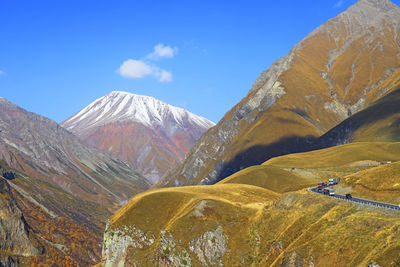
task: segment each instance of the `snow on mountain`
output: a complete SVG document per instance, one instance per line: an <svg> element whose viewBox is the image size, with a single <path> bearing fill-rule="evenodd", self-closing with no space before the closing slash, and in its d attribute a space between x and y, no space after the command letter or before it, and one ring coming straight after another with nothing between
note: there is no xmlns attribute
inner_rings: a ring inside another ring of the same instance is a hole
<svg viewBox="0 0 400 267"><path fill-rule="evenodd" d="M63 122L62 126L77 135L87 143L128 163L151 182L156 183L173 165L182 160L186 153L205 131L214 126L213 122L193 114L181 108L175 107L151 97L123 92L114 91L95 101L72 117Z"/></svg>
<svg viewBox="0 0 400 267"><path fill-rule="evenodd" d="M183 127L186 122L208 129L216 124L202 117L193 114L181 108L175 107L151 97L147 96L137 95L125 92L113 91L112 92L96 100L88 106L73 116L62 123L63 127L69 130L79 131L81 129L85 131L89 128L92 128L104 125L108 123L117 122L135 121L151 128L164 125L166 121L174 120L179 126Z"/></svg>

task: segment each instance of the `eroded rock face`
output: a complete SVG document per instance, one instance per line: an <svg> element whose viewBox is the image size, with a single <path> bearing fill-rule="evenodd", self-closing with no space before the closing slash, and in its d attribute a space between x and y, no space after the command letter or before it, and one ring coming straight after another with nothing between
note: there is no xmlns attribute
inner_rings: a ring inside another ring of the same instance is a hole
<svg viewBox="0 0 400 267"><path fill-rule="evenodd" d="M161 230L156 238L152 233L146 233L135 227L130 228L125 226L121 229L107 229L104 237L103 250L103 266L124 266L127 262L129 257L129 265L140 266L145 261L147 265L150 261L159 266L173 266L178 267L195 266L192 261L200 262L202 266L224 266L223 261L223 257L227 251L227 240L223 232L223 228L219 226L214 230L206 232L200 236L192 238L188 244L180 240L176 239L170 231ZM143 259L136 255L135 249L143 249L147 250L154 245L154 253L150 253L150 257Z"/></svg>
<svg viewBox="0 0 400 267"><path fill-rule="evenodd" d="M153 244L155 240L154 236L150 233L145 233L139 229L133 227L129 227L125 226L124 228L114 230L108 229L108 226L107 226L104 237L103 248L103 258L104 266L124 266L126 258L128 255L128 247L141 248L149 246Z"/></svg>
<svg viewBox="0 0 400 267"><path fill-rule="evenodd" d="M159 249L159 253L158 258L159 266L175 266L177 267L192 266L192 261L188 253L185 248L178 244L170 232L166 231L161 231L161 239Z"/></svg>
<svg viewBox="0 0 400 267"><path fill-rule="evenodd" d="M227 244L225 236L223 230L220 225L216 230L212 231L208 231L198 238L190 242L190 250L195 254L202 264L204 266L223 266L223 257L226 252L226 248Z"/></svg>
<svg viewBox="0 0 400 267"><path fill-rule="evenodd" d="M30 230L21 211L18 207L14 199L9 185L5 179L0 178L0 250L19 256L31 256L38 255L39 253L38 249L33 246L29 237L30 233ZM7 264L12 267L12 258L7 258Z"/></svg>

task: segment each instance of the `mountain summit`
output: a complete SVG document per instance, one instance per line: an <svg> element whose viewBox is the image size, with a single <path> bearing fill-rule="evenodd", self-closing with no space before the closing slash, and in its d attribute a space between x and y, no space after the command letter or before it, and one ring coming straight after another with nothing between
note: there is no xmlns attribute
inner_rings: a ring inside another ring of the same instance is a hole
<svg viewBox="0 0 400 267"><path fill-rule="evenodd" d="M246 97L230 110L218 124L209 131L197 142L181 164L167 174L159 186L212 184L246 167L262 163L272 157L302 151L310 150L313 141L349 117L370 105L387 94L400 87L400 8L387 0L361 0L341 14L320 26L293 48L288 55L280 59L258 77Z"/></svg>
<svg viewBox="0 0 400 267"><path fill-rule="evenodd" d="M132 94L125 92L114 91L96 100L88 106L61 124L65 128L79 136L88 143L125 161L141 173L150 181L154 183L173 165L181 160L185 154L203 133L216 124L204 118L193 114L181 108L175 107L151 97Z"/></svg>

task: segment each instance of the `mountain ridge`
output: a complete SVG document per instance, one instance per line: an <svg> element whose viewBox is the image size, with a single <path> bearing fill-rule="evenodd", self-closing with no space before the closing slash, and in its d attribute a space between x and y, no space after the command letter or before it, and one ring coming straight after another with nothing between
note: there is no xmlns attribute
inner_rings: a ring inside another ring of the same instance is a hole
<svg viewBox="0 0 400 267"><path fill-rule="evenodd" d="M212 184L246 167L261 163L269 158L290 153L306 151L315 140L347 118L370 105L393 89L391 82L399 79L400 51L399 26L400 8L391 8L391 2L361 0L344 12L326 22L312 32L295 46L288 54L273 64L257 78L247 95L225 115L223 119L196 143L184 162L166 174L157 186L168 186L206 184Z"/></svg>

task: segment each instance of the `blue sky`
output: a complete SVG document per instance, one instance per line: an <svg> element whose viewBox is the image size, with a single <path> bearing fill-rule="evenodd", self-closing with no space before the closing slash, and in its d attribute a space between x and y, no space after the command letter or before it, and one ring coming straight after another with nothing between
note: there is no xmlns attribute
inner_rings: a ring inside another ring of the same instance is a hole
<svg viewBox="0 0 400 267"><path fill-rule="evenodd" d="M28 110L38 113L60 122L72 115L96 99L113 90L118 90L152 96L176 106L182 107L216 122L231 108L245 96L258 75L279 58L287 54L293 46L319 25L343 11L357 0L328 0L320 1L310 0L298 1L292 0L270 1L265 0L141 1L112 0L107 1L73 0L42 1L0 0L0 95Z"/></svg>

